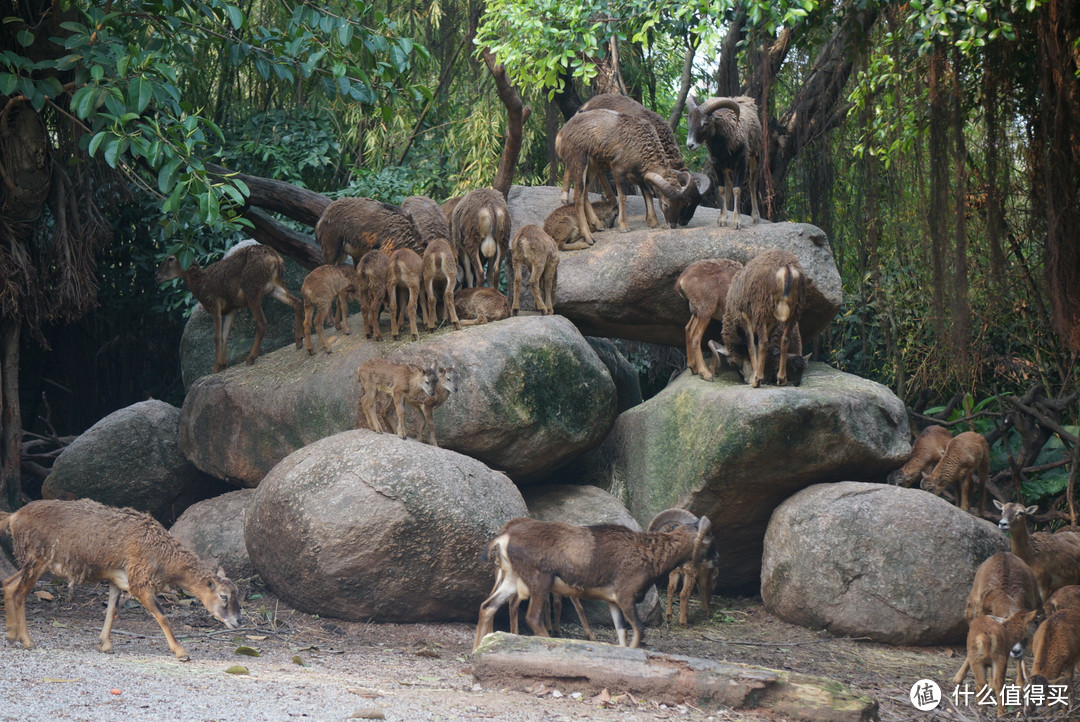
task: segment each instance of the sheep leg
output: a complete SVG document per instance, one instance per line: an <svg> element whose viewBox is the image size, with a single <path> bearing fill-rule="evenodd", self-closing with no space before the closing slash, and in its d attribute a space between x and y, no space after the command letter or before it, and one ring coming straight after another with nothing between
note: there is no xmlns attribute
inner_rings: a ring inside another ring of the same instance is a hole
<svg viewBox="0 0 1080 722"><path fill-rule="evenodd" d="M121 590L114 582L110 581L108 602L105 620L102 630L99 636L99 642L98 649L104 653L112 653L113 647L111 640L111 632L117 609L117 605Z"/></svg>
<svg viewBox="0 0 1080 722"><path fill-rule="evenodd" d="M675 596L677 592L679 579L679 571L673 570L669 575L667 591L667 598L665 610L665 617L666 621L670 622L673 615L673 605Z"/></svg>
<svg viewBox="0 0 1080 722"><path fill-rule="evenodd" d="M361 406L369 428L377 433L382 433L383 430L375 413L374 403L375 395L375 389L373 385L371 389L366 389L364 395L361 399Z"/></svg>
<svg viewBox="0 0 1080 722"><path fill-rule="evenodd" d="M518 316L520 308L520 293L522 282L524 259L519 259L515 258L513 263L512 296L511 312L512 316Z"/></svg>
<svg viewBox="0 0 1080 722"><path fill-rule="evenodd" d="M178 641L172 631L168 620L157 601L153 590L142 586L133 586L130 590L132 594L150 613L161 627L170 648L179 661L189 661L189 657L184 648Z"/></svg>
<svg viewBox="0 0 1080 722"><path fill-rule="evenodd" d="M348 324L348 303L349 295L347 290L343 290L338 295L338 318L335 325L338 330L347 335L351 335L351 330Z"/></svg>
<svg viewBox="0 0 1080 722"><path fill-rule="evenodd" d="M322 348L327 354L333 351L327 341L323 330L327 316L330 312L330 302L326 301L318 304L317 311L314 321L316 332ZM313 350L310 345L310 335L307 331L306 324L306 315L305 318L305 334L307 341L309 354L313 354Z"/></svg>
<svg viewBox="0 0 1080 722"><path fill-rule="evenodd" d="M624 613L620 611L619 605L609 602L609 610L615 627L618 640L620 646L627 646L627 640L626 623L624 619ZM639 641L639 636L635 629L634 639Z"/></svg>
<svg viewBox="0 0 1080 722"><path fill-rule="evenodd" d="M557 257L550 262L549 267L545 269L544 279L544 292L547 309L546 313L549 315L554 315L553 301L555 288L557 287Z"/></svg>
<svg viewBox="0 0 1080 722"><path fill-rule="evenodd" d="M684 566L682 573L683 580L683 586L680 595L680 623L683 627L688 625L688 611L691 593L696 585L696 570L693 563L689 563Z"/></svg>
<svg viewBox="0 0 1080 722"><path fill-rule="evenodd" d="M393 401L397 417L396 428L396 432L401 439L406 438L405 427L405 417L406 413L404 407L404 390L396 390L393 393Z"/></svg>
<svg viewBox="0 0 1080 722"><path fill-rule="evenodd" d="M706 567L707 571L698 575L698 588L702 601L703 610L707 618L711 615L710 608L711 597L714 583L714 569Z"/></svg>
<svg viewBox="0 0 1080 722"><path fill-rule="evenodd" d="M435 279L432 275L426 280L425 289L425 302L423 305L423 319L426 330L430 332L435 330L437 319L437 297L435 293L434 285Z"/></svg>
<svg viewBox="0 0 1080 722"><path fill-rule="evenodd" d="M569 164L564 164L564 170L561 188L560 199L563 204L566 204L570 202L570 193L571 177Z"/></svg>
<svg viewBox="0 0 1080 722"><path fill-rule="evenodd" d="M270 291L270 295L280 302L291 307L294 311L294 334L295 348L300 349L303 341L302 332L303 305L300 300L293 296L281 285L275 284ZM261 298L259 302L261 312Z"/></svg>
<svg viewBox="0 0 1080 722"><path fill-rule="evenodd" d="M314 351L311 340L311 333L310 335L312 319L315 311L315 306L305 302L305 312L303 324L303 328L306 348L309 354L310 355L314 355Z"/></svg>
<svg viewBox="0 0 1080 722"><path fill-rule="evenodd" d="M757 154L751 154L748 159L750 191L752 207L752 224L757 224L760 220L758 201L758 182L759 160Z"/></svg>
<svg viewBox="0 0 1080 722"><path fill-rule="evenodd" d="M710 320L709 318L700 318L693 315L688 325L689 329L687 336L687 354L692 372L697 374L707 381L712 381L713 375L705 362L701 348L702 339Z"/></svg>
<svg viewBox="0 0 1080 722"><path fill-rule="evenodd" d="M226 368L226 346L228 333L235 311L229 313L222 316L219 308L214 308L211 312L212 320L214 328L215 360L212 373L216 373Z"/></svg>
<svg viewBox="0 0 1080 722"><path fill-rule="evenodd" d="M541 284L543 269L534 267L531 272L529 281L530 289L533 295L535 308L543 315L548 315L550 311L545 302Z"/></svg>
<svg viewBox="0 0 1080 722"><path fill-rule="evenodd" d="M25 612L25 600L29 592L46 569L48 565L47 560L43 559L35 562L28 562L24 568L4 581L3 585L6 616L6 638L10 641L19 641L26 650L34 647L28 631Z"/></svg>
<svg viewBox="0 0 1080 722"><path fill-rule="evenodd" d="M732 224L733 230L738 230L740 227L741 216L740 207L740 202L741 190L739 186L733 188Z"/></svg>
<svg viewBox="0 0 1080 722"><path fill-rule="evenodd" d="M497 244L495 257L491 265L492 269L491 273L492 279L491 288L498 289L500 279L502 271L503 259L503 248L501 244Z"/></svg>
<svg viewBox="0 0 1080 722"><path fill-rule="evenodd" d="M543 614L547 599L550 593L550 589L544 593L536 592L531 593L529 603L526 614L526 621L533 632L535 636L547 637L551 636L550 632L544 622Z"/></svg>
<svg viewBox="0 0 1080 722"><path fill-rule="evenodd" d="M407 311L409 319L410 330L411 336L413 341L419 341L419 336L417 325L417 304L423 302L423 295L418 285L410 285L408 289L408 302Z"/></svg>
<svg viewBox="0 0 1080 722"><path fill-rule="evenodd" d="M474 651L479 647L484 636L492 632L494 627L493 623L494 617L499 608L517 594L517 588L516 579L509 578L513 575L507 575L497 582L496 587L492 592L481 604L476 634L474 641Z"/></svg>
<svg viewBox="0 0 1080 722"><path fill-rule="evenodd" d="M388 288L387 298L388 302L388 309L391 325L391 340L397 340L400 329L400 321L398 313L398 292L396 286Z"/></svg>
<svg viewBox="0 0 1080 722"><path fill-rule="evenodd" d="M587 178L587 163L585 168L580 174L581 184L574 195L575 214L577 219L578 228L583 240L589 245L595 243L586 210L587 200L587 192L583 192L582 188Z"/></svg>
<svg viewBox="0 0 1080 722"><path fill-rule="evenodd" d="M581 602L577 597L570 596L571 603L572 603L578 616L582 629L586 636L591 641L596 641L595 635L589 623Z"/></svg>
<svg viewBox="0 0 1080 722"><path fill-rule="evenodd" d="M783 323L779 348L780 352L776 383L778 387L786 385L787 379L787 361L788 355L790 323Z"/></svg>
<svg viewBox="0 0 1080 722"><path fill-rule="evenodd" d="M593 175L597 176L600 186L605 197L608 201L615 202L617 197L615 192L608 181L606 172L594 164L591 167ZM596 213L591 201L586 193L586 205L590 223L594 231L603 231L608 227L605 223Z"/></svg>
<svg viewBox="0 0 1080 722"><path fill-rule="evenodd" d="M620 232L629 232L629 227L625 217L625 196L620 179L616 176L616 186L618 213L617 226Z"/></svg>
<svg viewBox="0 0 1080 722"><path fill-rule="evenodd" d="M641 184L639 189L645 205L646 219L647 226L651 228L657 228L659 225L653 202L653 196L646 184Z"/></svg>
<svg viewBox="0 0 1080 722"><path fill-rule="evenodd" d="M516 635L520 633L519 617L521 600L516 594L509 599L509 623L510 633Z"/></svg>
<svg viewBox="0 0 1080 722"><path fill-rule="evenodd" d="M246 364L251 365L254 363L259 354L262 340L268 326L266 318L263 312L261 303L262 298L249 298L248 305L249 309L255 321L256 329L254 340L250 351L246 359Z"/></svg>
<svg viewBox="0 0 1080 722"><path fill-rule="evenodd" d="M455 308L454 286L454 282L448 278L444 292L444 305L450 321L456 330L460 330L461 324Z"/></svg>

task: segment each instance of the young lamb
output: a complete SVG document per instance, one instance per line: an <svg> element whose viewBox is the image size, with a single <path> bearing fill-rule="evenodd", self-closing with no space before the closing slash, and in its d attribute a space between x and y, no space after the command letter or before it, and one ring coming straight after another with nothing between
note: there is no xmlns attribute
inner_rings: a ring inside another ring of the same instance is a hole
<svg viewBox="0 0 1080 722"><path fill-rule="evenodd" d="M150 515L128 508L109 507L86 498L72 501L48 500L33 501L12 514L0 512L0 532L8 531L21 570L3 582L7 640L20 642L26 650L34 647L26 624L25 599L45 571L64 577L73 585L88 582L109 581L109 594L105 622L99 637L99 650L109 653L113 650L110 636L121 591L129 591L158 622L174 655L183 662L190 658L173 634L168 620L155 597L167 587L177 587L200 600L206 609L229 628L239 628L242 619L236 588L221 569L212 572L194 553L185 548Z"/></svg>
<svg viewBox="0 0 1080 722"><path fill-rule="evenodd" d="M523 274L526 268L529 270L529 283L536 309L543 315L554 314L553 303L557 281L559 258L558 249L554 240L537 225L531 224L521 227L514 237L511 246L513 272L512 315L518 315L520 305L520 293Z"/></svg>
<svg viewBox="0 0 1080 722"><path fill-rule="evenodd" d="M910 459L899 469L891 473L888 477L888 483L908 487L921 478L922 474L933 470L944 454L946 447L953 437L946 427L938 425L931 425L923 429L915 440Z"/></svg>
<svg viewBox="0 0 1080 722"><path fill-rule="evenodd" d="M252 365L259 354L262 340L268 325L262 309L262 298L268 294L292 308L295 313L294 329L296 349L302 346L303 304L287 291L282 280L284 272L284 261L276 251L264 245L256 244L237 248L218 261L203 269L193 262L185 271L175 256L169 256L162 261L156 274L158 284L180 277L213 320L215 351L214 374L227 366L226 356L227 340L236 310L247 307L250 311L256 323L255 338L246 360L247 365Z"/></svg>

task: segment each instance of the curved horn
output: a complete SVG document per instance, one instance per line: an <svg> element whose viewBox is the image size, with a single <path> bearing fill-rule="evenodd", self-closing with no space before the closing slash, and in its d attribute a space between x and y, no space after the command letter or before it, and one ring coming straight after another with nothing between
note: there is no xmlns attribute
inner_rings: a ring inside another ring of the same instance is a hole
<svg viewBox="0 0 1080 722"><path fill-rule="evenodd" d="M699 194L694 175L688 171L679 171L678 176L680 182L682 186L679 192L679 196L685 198L692 197Z"/></svg>
<svg viewBox="0 0 1080 722"><path fill-rule="evenodd" d="M671 508L660 512L650 521L647 531L651 532L662 531L669 531L679 525L685 525L692 524L698 521L698 518L685 509Z"/></svg>
<svg viewBox="0 0 1080 722"><path fill-rule="evenodd" d="M669 198L675 198L680 196L686 188L677 188L672 185L658 173L654 172L649 172L644 175L645 180L655 187L660 193Z"/></svg>
<svg viewBox="0 0 1080 722"><path fill-rule="evenodd" d="M707 515L703 515L698 522L698 532L695 539L693 550L693 560L696 562L701 559L704 553L704 544L706 537L710 536L711 528L711 522Z"/></svg>
<svg viewBox="0 0 1080 722"><path fill-rule="evenodd" d="M711 97L706 100L699 106L702 113L709 115L722 108L726 108L733 111L738 119L741 112L741 107L738 102L730 98Z"/></svg>

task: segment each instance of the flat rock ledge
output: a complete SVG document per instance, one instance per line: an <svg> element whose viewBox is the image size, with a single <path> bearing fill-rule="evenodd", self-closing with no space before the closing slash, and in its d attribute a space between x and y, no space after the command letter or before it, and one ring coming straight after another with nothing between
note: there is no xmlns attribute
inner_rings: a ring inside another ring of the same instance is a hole
<svg viewBox="0 0 1080 722"><path fill-rule="evenodd" d="M597 694L604 690L688 703L698 707L724 708L770 712L785 720L842 721L878 720L878 703L870 697L855 693L835 681L791 672L654 652L580 640L528 637L497 632L486 636L472 657L474 675L480 683L490 687L524 689L540 683L586 694Z"/></svg>

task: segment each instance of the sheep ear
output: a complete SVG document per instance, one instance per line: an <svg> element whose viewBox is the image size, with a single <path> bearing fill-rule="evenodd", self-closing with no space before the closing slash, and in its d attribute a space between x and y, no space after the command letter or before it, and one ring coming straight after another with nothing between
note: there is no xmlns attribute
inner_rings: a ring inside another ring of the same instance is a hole
<svg viewBox="0 0 1080 722"><path fill-rule="evenodd" d="M1033 506L1028 506L1025 510L1028 515L1032 515L1036 513L1038 509L1038 505L1031 505Z"/></svg>
<svg viewBox="0 0 1080 722"><path fill-rule="evenodd" d="M997 508L1002 511L1004 510L1004 505L999 500L995 499L994 498L993 503L996 507Z"/></svg>
<svg viewBox="0 0 1080 722"><path fill-rule="evenodd" d="M700 173L693 173L692 175L699 193L704 196L708 191L711 186L711 182L707 174Z"/></svg>
<svg viewBox="0 0 1080 722"><path fill-rule="evenodd" d="M708 340L708 346L713 353L716 354L726 356L728 355L728 351L725 346L719 344L714 340Z"/></svg>
<svg viewBox="0 0 1080 722"><path fill-rule="evenodd" d="M216 572L216 576L221 579L227 579L227 576L223 567L219 566Z"/></svg>

